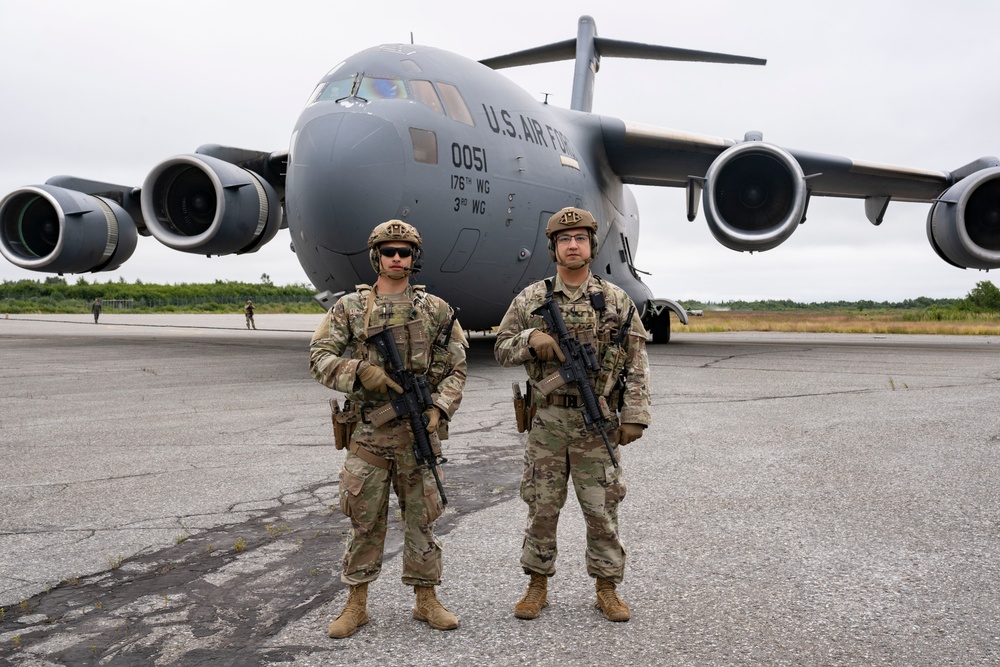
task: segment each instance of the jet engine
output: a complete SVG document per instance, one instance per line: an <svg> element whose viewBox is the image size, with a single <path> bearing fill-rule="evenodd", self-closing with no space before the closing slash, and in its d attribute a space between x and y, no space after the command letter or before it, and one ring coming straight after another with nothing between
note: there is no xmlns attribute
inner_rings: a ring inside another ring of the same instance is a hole
<svg viewBox="0 0 1000 667"><path fill-rule="evenodd" d="M928 214L927 225L928 238L932 246L942 259L960 268L990 269L1000 268L1000 166L974 172L949 188L934 202Z"/></svg>
<svg viewBox="0 0 1000 667"><path fill-rule="evenodd" d="M157 165L145 179L141 194L141 208L146 225L152 235L163 244L180 251L209 255L238 254L254 252L275 236L281 225L281 202L274 189L259 175L227 162L207 155L192 154L176 156Z"/></svg>
<svg viewBox="0 0 1000 667"><path fill-rule="evenodd" d="M113 270L130 258L136 247L138 233L133 219L125 210L112 200L51 185L36 185L21 188L7 195L0 203L0 252L12 263L24 269L57 273L77 273Z"/></svg>
<svg viewBox="0 0 1000 667"><path fill-rule="evenodd" d="M747 141L727 149L714 160L707 171L703 196L705 213L712 234L723 245L736 251L764 251L776 247L787 239L804 218L808 195L804 175L797 161L783 149L757 141Z"/></svg>

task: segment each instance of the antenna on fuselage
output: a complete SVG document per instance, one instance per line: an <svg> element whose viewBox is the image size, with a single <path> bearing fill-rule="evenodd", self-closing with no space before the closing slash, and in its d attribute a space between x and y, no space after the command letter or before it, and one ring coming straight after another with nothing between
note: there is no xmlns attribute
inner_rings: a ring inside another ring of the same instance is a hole
<svg viewBox="0 0 1000 667"><path fill-rule="evenodd" d="M410 38L411 36L411 44L412 46L415 42L414 41L414 34L411 30Z"/></svg>

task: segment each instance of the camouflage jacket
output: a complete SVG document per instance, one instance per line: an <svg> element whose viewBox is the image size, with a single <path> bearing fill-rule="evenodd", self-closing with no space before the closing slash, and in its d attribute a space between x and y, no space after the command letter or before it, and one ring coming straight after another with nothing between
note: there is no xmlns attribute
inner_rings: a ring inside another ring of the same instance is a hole
<svg viewBox="0 0 1000 667"><path fill-rule="evenodd" d="M369 331L386 326L401 326L405 328L404 341L397 339L400 355L407 368L417 374L425 374L432 388L433 402L449 420L460 406L467 371L466 350L468 344L461 326L453 318L454 312L445 301L424 291L422 286L407 286L401 301L375 294L369 319ZM346 395L351 401L361 404L385 404L389 398L387 394L372 392L364 388L355 375L362 359L384 368L384 363L376 349L366 344L365 321L367 304L372 288L367 285L358 285L355 291L340 298L325 316L313 335L310 347L310 373L317 381Z"/></svg>
<svg viewBox="0 0 1000 667"><path fill-rule="evenodd" d="M557 275L554 280L553 293L570 333L582 343L592 343L602 370L590 374L596 393L608 397L621 370L626 370L626 381L620 418L622 423L650 424L649 396L649 369L646 347L647 334L636 311L633 315L629 331L621 349L613 343L634 304L625 291L592 273L575 298L571 295L577 291L567 287ZM532 358L528 341L533 330L551 333L542 316L532 314L546 299L546 281L540 281L528 286L514 298L499 327L495 348L495 359L503 366L525 365L530 381L537 382L557 371L560 361L542 362ZM605 307L601 312L593 307L589 295L594 292L604 292ZM572 383L556 389L553 393L577 393Z"/></svg>

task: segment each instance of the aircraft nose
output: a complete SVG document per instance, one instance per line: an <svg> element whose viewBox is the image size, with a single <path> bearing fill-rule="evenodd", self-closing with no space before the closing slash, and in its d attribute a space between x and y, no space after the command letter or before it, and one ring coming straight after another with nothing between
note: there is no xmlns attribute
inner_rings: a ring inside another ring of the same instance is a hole
<svg viewBox="0 0 1000 667"><path fill-rule="evenodd" d="M290 227L305 230L314 242L334 252L350 254L365 250L368 236L376 224L399 216L404 180L403 143L394 124L369 113L340 111L315 117L301 126L293 142L286 181L286 204Z"/></svg>

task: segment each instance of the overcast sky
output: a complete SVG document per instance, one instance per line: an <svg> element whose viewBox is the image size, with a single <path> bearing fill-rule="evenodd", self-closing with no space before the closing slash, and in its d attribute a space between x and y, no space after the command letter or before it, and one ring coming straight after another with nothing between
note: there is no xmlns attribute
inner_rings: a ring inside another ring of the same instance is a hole
<svg viewBox="0 0 1000 667"><path fill-rule="evenodd" d="M346 56L376 44L415 41L479 59L575 37L579 15L590 14L603 37L767 58L767 67L604 59L597 79L593 111L633 121L736 139L753 129L777 145L884 163L950 171L979 157L1000 154L1000 39L1000 3L856 0L647 2L574 0L485 2L205 1L0 1L0 91L0 195L61 173L138 186L160 160L210 142L264 150L286 149L295 119L319 78ZM960 297L993 274L955 269L939 259L928 244L925 229L927 205L893 203L878 229L867 222L862 201L811 200L807 222L778 249L752 255L730 251L713 240L702 215L688 223L681 190L635 187L643 223L636 263L657 296L711 300L786 298L802 301ZM219 279L257 282L265 272L278 284L306 282L284 232L257 254L210 259L169 250L150 237L140 239L136 255L117 272L85 275L88 281L209 282ZM568 107L573 63L506 69L505 74L535 95L549 94L550 103ZM0 279L40 278L46 275L20 270L0 258Z"/></svg>

